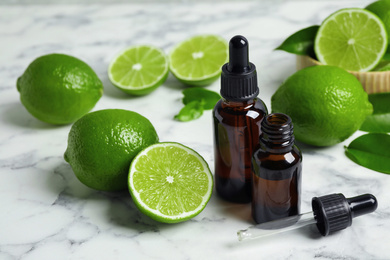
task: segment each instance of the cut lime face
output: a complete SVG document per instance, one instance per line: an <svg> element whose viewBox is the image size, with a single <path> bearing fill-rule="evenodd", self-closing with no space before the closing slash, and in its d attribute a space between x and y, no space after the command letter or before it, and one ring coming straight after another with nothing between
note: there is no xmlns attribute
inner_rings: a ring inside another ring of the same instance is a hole
<svg viewBox="0 0 390 260"><path fill-rule="evenodd" d="M168 75L169 69L167 57L161 49L152 46L142 45L134 46L126 49L113 59L109 66L108 72L109 78L113 85L125 92L134 95L144 95L153 91L165 81Z"/></svg>
<svg viewBox="0 0 390 260"><path fill-rule="evenodd" d="M168 223L175 223L187 220L199 214L204 208L211 197L213 185L213 179L208 165L202 157L193 150L183 145L176 143L158 143L148 147L139 153L134 159L130 167L128 185L133 200L140 211L157 221Z"/></svg>
<svg viewBox="0 0 390 260"><path fill-rule="evenodd" d="M388 41L390 38L390 0L379 0L369 4L365 9L366 9L372 12L378 16L383 22L385 26L386 30L388 34Z"/></svg>
<svg viewBox="0 0 390 260"><path fill-rule="evenodd" d="M334 65L350 71L368 71L374 68L380 61L387 49L387 34L383 22L374 14L366 10L357 8L341 9L329 16L321 25L317 33L314 46L317 57L320 62L327 65Z"/></svg>
<svg viewBox="0 0 390 260"><path fill-rule="evenodd" d="M216 35L198 35L190 38L178 44L172 51L169 56L170 62L170 70L176 78L185 84L189 85L202 86L209 85L219 77L221 73L221 68L228 60L228 45L226 40Z"/></svg>

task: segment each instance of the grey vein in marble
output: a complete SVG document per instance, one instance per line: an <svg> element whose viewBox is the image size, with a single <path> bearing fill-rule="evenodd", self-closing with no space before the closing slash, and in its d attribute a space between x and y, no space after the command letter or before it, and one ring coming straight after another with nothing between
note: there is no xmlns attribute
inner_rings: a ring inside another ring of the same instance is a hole
<svg viewBox="0 0 390 260"><path fill-rule="evenodd" d="M237 242L236 231L253 224L250 214L250 204L238 205L224 202L214 193L206 209L193 219L176 225L157 223L138 211L128 192L112 193L94 191L81 184L63 158L70 126L50 126L33 118L22 106L15 86L17 77L21 75L30 62L37 57L49 53L64 53L78 57L88 63L97 73L104 85L104 94L94 109L119 108L133 110L147 117L155 126L161 141L176 141L193 148L203 156L213 171L212 126L210 110L197 120L186 123L174 121L172 117L180 111L183 86L171 75L161 87L146 97L131 97L114 88L108 80L107 67L112 58L125 47L137 44L151 44L162 48L168 53L179 41L196 34L214 33L228 39L237 34L245 35L250 43L250 59L257 67L261 97L270 109L271 96L285 79L295 71L295 56L274 50L287 36L300 29L320 22L335 10L350 6L364 7L371 1L280 1L222 2L190 1L144 2L140 1L118 4L28 5L19 5L30 1L5 0L0 7L0 204L0 259L219 259L390 259L388 247L390 228L390 176L372 171L354 164L344 154L344 145L363 133L359 132L341 144L332 147L317 149L302 145L303 169L302 212L309 211L311 197L342 191L347 197L369 192L377 196L380 205L375 213L355 219L351 228L324 238L317 234L310 228L276 237L242 243ZM219 92L219 81L207 88ZM34 3L52 2L42 0ZM77 3L66 1L59 1L63 3ZM87 0L82 3L93 3Z"/></svg>

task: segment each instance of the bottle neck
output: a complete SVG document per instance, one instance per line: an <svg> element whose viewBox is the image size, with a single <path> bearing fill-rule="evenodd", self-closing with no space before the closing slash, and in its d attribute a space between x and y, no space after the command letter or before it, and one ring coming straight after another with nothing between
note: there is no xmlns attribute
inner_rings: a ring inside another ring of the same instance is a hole
<svg viewBox="0 0 390 260"><path fill-rule="evenodd" d="M266 151L272 152L283 153L291 150L294 145L293 125L290 117L284 114L280 113L273 113L275 114L270 114L264 118L261 125L261 129L262 133L260 137L260 141Z"/></svg>
<svg viewBox="0 0 390 260"><path fill-rule="evenodd" d="M225 98L222 98L223 104L232 107L242 107L251 106L256 103L256 98L247 100L240 101L234 100L229 100Z"/></svg>

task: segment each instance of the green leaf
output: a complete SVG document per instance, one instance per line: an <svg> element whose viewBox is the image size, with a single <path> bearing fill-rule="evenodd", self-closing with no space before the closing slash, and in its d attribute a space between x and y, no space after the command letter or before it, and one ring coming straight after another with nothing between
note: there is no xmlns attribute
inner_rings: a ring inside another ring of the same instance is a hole
<svg viewBox="0 0 390 260"><path fill-rule="evenodd" d="M174 118L179 121L185 122L193 120L199 118L203 113L203 103L196 100L195 100L188 103L180 110L179 114L175 115Z"/></svg>
<svg viewBox="0 0 390 260"><path fill-rule="evenodd" d="M382 60L386 61L390 61L390 45L389 45L387 50L383 57L382 56Z"/></svg>
<svg viewBox="0 0 390 260"><path fill-rule="evenodd" d="M379 63L373 70L374 71L389 71L390 69L390 45L389 45L386 52Z"/></svg>
<svg viewBox="0 0 390 260"><path fill-rule="evenodd" d="M390 93L379 93L377 94L373 94L369 95L369 100L373 106L373 114L367 117L360 128L360 130L373 133L386 133L390 132Z"/></svg>
<svg viewBox="0 0 390 260"><path fill-rule="evenodd" d="M313 57L314 53L314 42L319 26L315 25L316 26L311 26L303 29L295 33L290 36L278 47L274 50L282 50L291 53L301 55L308 55L312 57Z"/></svg>
<svg viewBox="0 0 390 260"><path fill-rule="evenodd" d="M218 93L199 87L191 87L193 88L188 88L182 91L183 95L184 95L183 102L186 105L193 101L197 101L201 102L203 99L203 109L206 110L213 109L215 105L221 98L221 97Z"/></svg>
<svg viewBox="0 0 390 260"><path fill-rule="evenodd" d="M383 60L379 62L379 64L372 70L375 71L389 71L390 69L390 60L384 60L383 58Z"/></svg>
<svg viewBox="0 0 390 260"><path fill-rule="evenodd" d="M390 135L385 134L381 133L371 133L359 137L351 142L349 146L345 148L345 152L348 158L349 158L356 163L364 167L383 173L390 174Z"/></svg>

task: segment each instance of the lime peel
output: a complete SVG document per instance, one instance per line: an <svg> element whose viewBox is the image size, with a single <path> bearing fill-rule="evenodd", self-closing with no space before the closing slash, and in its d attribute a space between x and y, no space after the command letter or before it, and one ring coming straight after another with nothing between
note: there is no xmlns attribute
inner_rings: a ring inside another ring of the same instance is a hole
<svg viewBox="0 0 390 260"><path fill-rule="evenodd" d="M127 184L128 170L132 160L142 149L159 141L157 133L151 122L143 116L135 112L121 109L105 109L88 113L73 124L69 132L68 139L68 145L63 158L70 164L76 176L82 183L91 188L104 191L117 191L127 189Z"/></svg>
<svg viewBox="0 0 390 260"><path fill-rule="evenodd" d="M25 71L17 80L17 89L20 93L20 98L22 103L31 115L44 122L57 125L68 124L74 122L90 111L95 105L101 97L103 93L103 84L91 67L81 60L72 56L64 54L53 53L38 57L32 62L29 65Z"/></svg>
<svg viewBox="0 0 390 260"><path fill-rule="evenodd" d="M287 79L274 94L271 99L272 113L276 112L288 114L293 121L295 138L304 143L316 146L329 146L334 145L343 141L352 135L362 124L367 116L371 114L373 109L367 94L363 89L360 82L353 75L338 67L326 65L308 67L298 71Z"/></svg>

